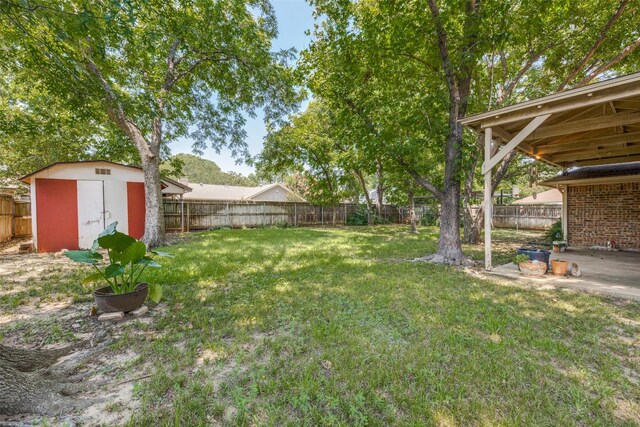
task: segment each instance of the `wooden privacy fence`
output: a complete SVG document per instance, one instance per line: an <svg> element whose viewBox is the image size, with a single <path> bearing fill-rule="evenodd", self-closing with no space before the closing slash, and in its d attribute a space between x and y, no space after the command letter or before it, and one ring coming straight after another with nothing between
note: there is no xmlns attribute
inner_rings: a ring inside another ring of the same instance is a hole
<svg viewBox="0 0 640 427"><path fill-rule="evenodd" d="M16 201L12 195L6 194L0 194L0 242L9 240L14 237L23 237L31 235L31 207L29 201Z"/></svg>
<svg viewBox="0 0 640 427"><path fill-rule="evenodd" d="M326 206L303 203L275 202L227 202L204 200L188 200L166 199L164 203L165 215L165 226L168 231L180 231L205 230L214 227L228 226L233 227L250 227L275 225L306 226L320 226L345 225L348 217L358 209L358 204L342 204L335 206ZM383 208L383 215L389 222L398 223L402 221L401 213L396 206L386 205Z"/></svg>
<svg viewBox="0 0 640 427"><path fill-rule="evenodd" d="M547 205L538 204L534 205L493 205L493 227L498 228L509 228L539 230L545 230L549 228L561 218L561 213L562 207L558 205ZM473 207L473 211L477 211L478 207Z"/></svg>

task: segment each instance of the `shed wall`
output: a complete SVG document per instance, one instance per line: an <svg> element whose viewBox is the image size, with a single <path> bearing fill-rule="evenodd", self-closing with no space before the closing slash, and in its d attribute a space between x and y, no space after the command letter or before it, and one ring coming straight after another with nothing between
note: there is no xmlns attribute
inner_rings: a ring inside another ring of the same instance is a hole
<svg viewBox="0 0 640 427"><path fill-rule="evenodd" d="M608 239L613 239L620 248L640 250L640 182L628 182L624 183L615 183L584 185L570 185L567 189L567 214L568 244L574 246L605 246Z"/></svg>

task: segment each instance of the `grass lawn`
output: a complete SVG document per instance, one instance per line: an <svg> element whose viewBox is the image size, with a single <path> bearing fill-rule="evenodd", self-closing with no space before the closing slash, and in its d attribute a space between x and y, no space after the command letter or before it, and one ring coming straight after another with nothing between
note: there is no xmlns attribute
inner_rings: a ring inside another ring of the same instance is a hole
<svg viewBox="0 0 640 427"><path fill-rule="evenodd" d="M112 351L133 353L125 367L133 378L140 371L151 375L133 384L133 399L140 402L130 421L131 425L463 425L637 425L640 421L640 305L563 290L540 290L494 283L449 267L408 261L436 250L437 229L423 229L419 236L409 234L406 227L386 226L339 229L268 229L222 230L200 233L167 248L176 258L162 261L165 268L148 273L146 278L164 285L166 301L154 309L154 322L127 322ZM20 301L20 292L0 296L3 313L50 298L82 298L75 274L34 282ZM505 243L498 259L506 260L513 256L508 243L526 240L532 237L498 230L494 238ZM0 326L0 338L27 325L17 321ZM481 246L465 248L481 261Z"/></svg>

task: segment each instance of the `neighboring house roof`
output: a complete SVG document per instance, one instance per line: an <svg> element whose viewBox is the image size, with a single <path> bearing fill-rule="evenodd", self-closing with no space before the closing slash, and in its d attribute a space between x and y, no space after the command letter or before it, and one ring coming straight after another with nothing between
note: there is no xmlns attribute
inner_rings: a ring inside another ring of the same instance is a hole
<svg viewBox="0 0 640 427"><path fill-rule="evenodd" d="M633 181L640 178L640 162L609 165L590 166L574 169L563 174L542 182L541 184L549 187L578 181L599 182L610 182Z"/></svg>
<svg viewBox="0 0 640 427"><path fill-rule="evenodd" d="M235 186L225 185L199 184L190 183L192 191L184 196L188 199L235 201L239 201L243 200L250 201L257 196L275 188L280 188L288 195L293 195L303 200L300 196L298 196L285 186L278 183L254 187Z"/></svg>
<svg viewBox="0 0 640 427"><path fill-rule="evenodd" d="M540 204L558 204L558 205L562 204L562 193L558 190L554 188L543 192L514 201L512 204L517 205Z"/></svg>
<svg viewBox="0 0 640 427"><path fill-rule="evenodd" d="M134 169L139 171L143 170L141 166L133 165L128 165L105 160L84 160L86 161L64 162L57 162L37 170L18 179L25 183L30 184L32 177L46 170L59 166L71 166L84 164L99 163L104 163L115 166ZM168 178L162 178L162 189L166 188L170 184L182 189L185 193L191 191L190 187L178 181Z"/></svg>

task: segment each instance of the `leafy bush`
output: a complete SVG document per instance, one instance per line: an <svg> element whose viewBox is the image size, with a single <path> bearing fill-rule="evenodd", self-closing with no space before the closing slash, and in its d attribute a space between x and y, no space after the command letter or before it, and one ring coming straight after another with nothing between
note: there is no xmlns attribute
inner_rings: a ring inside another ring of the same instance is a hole
<svg viewBox="0 0 640 427"><path fill-rule="evenodd" d="M422 209L422 214L420 220L420 226L438 226L440 221L439 213L437 207L432 206L428 206Z"/></svg>
<svg viewBox="0 0 640 427"><path fill-rule="evenodd" d="M562 221L558 220L549 228L545 234L545 241L550 244L554 241L563 241L564 239L562 227Z"/></svg>
<svg viewBox="0 0 640 427"><path fill-rule="evenodd" d="M369 217L371 218L374 224L388 224L390 221L387 219L378 215L376 212L368 212L366 205L360 205L355 211L347 216L347 225L364 226L369 224Z"/></svg>

